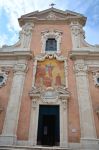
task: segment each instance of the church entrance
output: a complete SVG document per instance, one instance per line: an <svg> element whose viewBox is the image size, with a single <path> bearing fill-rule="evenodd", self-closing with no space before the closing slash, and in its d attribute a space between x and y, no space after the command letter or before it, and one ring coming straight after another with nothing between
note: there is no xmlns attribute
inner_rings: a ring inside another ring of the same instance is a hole
<svg viewBox="0 0 99 150"><path fill-rule="evenodd" d="M59 145L60 138L59 125L59 106L55 105L40 105L39 108L39 112L38 127L37 143L38 145L42 145L49 146Z"/></svg>

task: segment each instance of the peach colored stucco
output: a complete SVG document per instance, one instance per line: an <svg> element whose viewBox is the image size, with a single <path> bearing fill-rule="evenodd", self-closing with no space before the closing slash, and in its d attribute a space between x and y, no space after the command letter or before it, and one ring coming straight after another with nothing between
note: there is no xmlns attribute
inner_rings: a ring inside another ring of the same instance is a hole
<svg viewBox="0 0 99 150"><path fill-rule="evenodd" d="M69 142L74 142L72 143L79 142L80 142L80 127L79 112L78 104L77 93L76 84L74 71L73 70L73 63L70 59L68 62L68 82L69 90L71 94L69 101L69 106L68 104L69 108L68 106L69 110L69 117L68 121L69 125Z"/></svg>
<svg viewBox="0 0 99 150"><path fill-rule="evenodd" d="M20 113L19 118L17 132L17 136L18 140L28 140L28 136L29 130L30 121L31 105L31 100L29 96L29 91L31 90L32 86L32 81L33 73L32 75L33 71L33 60L30 60L28 63L28 73L27 71L24 85L23 93L21 103Z"/></svg>
<svg viewBox="0 0 99 150"><path fill-rule="evenodd" d="M72 42L71 44L71 35L69 26L68 26L64 24L62 25L63 24L59 25L50 25L39 24L35 25L33 32L32 40L31 45L31 51L35 52L34 53L34 55L36 55L40 53L41 51L42 46L41 37L41 32L44 31L48 30L51 31L55 30L63 32L62 36L61 47L62 54L66 56L67 52L71 49Z"/></svg>
<svg viewBox="0 0 99 150"><path fill-rule="evenodd" d="M3 109L3 110L0 114L0 135L2 133L3 125L4 125L4 121L6 113L8 103L11 89L12 84L13 74L12 70L10 70L8 75L8 79L6 83L6 85L1 88L0 89L0 107L4 108Z"/></svg>
<svg viewBox="0 0 99 150"><path fill-rule="evenodd" d="M98 139L99 137L99 115L96 114L96 108L99 107L99 87L95 86L93 79L93 75L91 71L89 74L89 84L91 97L93 109L95 124L97 136ZM93 69L94 71L94 68Z"/></svg>
<svg viewBox="0 0 99 150"><path fill-rule="evenodd" d="M68 115L69 120L68 118L69 141L72 142L79 142L80 137L80 133L79 116L78 104L77 100L76 87L75 79L73 69L73 65L71 60L69 60L68 54L72 47L71 35L69 26L64 24L58 25L42 25L38 24L40 25L35 25L33 32L33 34L31 44L31 50L34 54L34 56L35 56L41 52L41 32L47 30L51 31L56 30L58 30L63 32L62 36L61 47L61 51L62 55L68 58L68 74L69 90L71 93L71 97L69 101L68 110L69 114ZM26 78L25 80L23 93L21 105L19 119L17 131L17 136L18 140L28 140L29 128L30 119L31 105L31 100L29 97L28 93L31 89L32 85L33 74L33 61L31 60L28 64L29 68L28 72L26 74ZM73 130L71 129L76 129L76 132L72 132Z"/></svg>

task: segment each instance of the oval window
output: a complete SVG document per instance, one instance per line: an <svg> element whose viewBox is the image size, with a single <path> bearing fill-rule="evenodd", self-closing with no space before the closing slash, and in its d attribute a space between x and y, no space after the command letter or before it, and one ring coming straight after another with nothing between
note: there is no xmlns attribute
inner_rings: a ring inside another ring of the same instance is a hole
<svg viewBox="0 0 99 150"><path fill-rule="evenodd" d="M99 76L97 79L98 85L99 83Z"/></svg>
<svg viewBox="0 0 99 150"><path fill-rule="evenodd" d="M0 83L2 83L4 79L4 77L2 76L0 76Z"/></svg>

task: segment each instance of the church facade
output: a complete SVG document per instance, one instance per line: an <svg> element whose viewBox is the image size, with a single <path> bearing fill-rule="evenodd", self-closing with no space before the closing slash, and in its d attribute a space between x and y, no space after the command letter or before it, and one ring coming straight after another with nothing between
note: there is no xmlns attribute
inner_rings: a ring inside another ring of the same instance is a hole
<svg viewBox="0 0 99 150"><path fill-rule="evenodd" d="M85 41L85 33L83 29L86 23L86 17L81 14L67 10L68 11L63 11L52 7L52 8L42 11L37 11L21 16L18 21L22 29L19 34L19 40L14 46L3 46L0 50L0 147L1 149L10 147L11 149L17 147L21 149L35 148L42 149L47 147L47 149L51 148L55 149L90 150L88 149L99 150L99 78L99 45L93 46L89 44Z"/></svg>

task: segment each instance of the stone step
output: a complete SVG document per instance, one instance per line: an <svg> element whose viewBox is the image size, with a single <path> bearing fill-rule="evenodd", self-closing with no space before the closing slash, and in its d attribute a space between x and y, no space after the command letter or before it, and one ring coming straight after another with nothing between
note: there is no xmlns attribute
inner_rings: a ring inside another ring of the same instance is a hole
<svg viewBox="0 0 99 150"><path fill-rule="evenodd" d="M25 147L21 146L14 146L16 147L12 146L0 146L0 150L72 150L70 148L66 148L56 147L37 147L39 146L35 147L31 147L23 146Z"/></svg>

